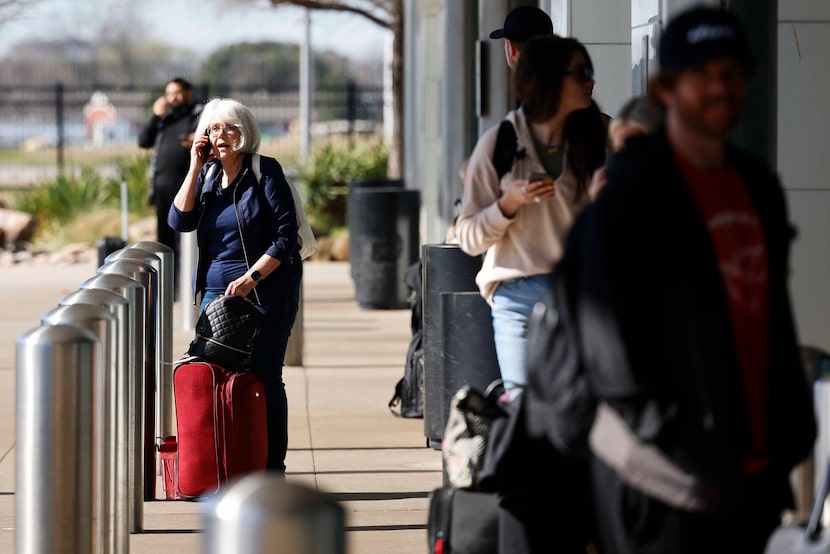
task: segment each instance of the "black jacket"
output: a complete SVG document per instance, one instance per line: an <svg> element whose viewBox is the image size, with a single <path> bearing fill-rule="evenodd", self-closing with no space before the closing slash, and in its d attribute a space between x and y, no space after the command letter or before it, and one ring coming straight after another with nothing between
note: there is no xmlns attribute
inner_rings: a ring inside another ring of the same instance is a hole
<svg viewBox="0 0 830 554"><path fill-rule="evenodd" d="M630 140L625 150L608 161L608 184L596 201L581 214L572 228L563 258L554 272L555 309L552 334L530 343L527 426L533 434L544 434L562 449L584 448L597 401L602 398L619 411L639 437L658 445L670 458L712 488L723 502L740 501L741 469L749 454L751 436L740 373L716 253L695 203L672 156L664 129L654 135ZM767 434L773 472L783 476L811 452L816 433L812 401L802 368L787 288L790 248L794 233L788 219L781 185L765 164L730 146L728 154L744 178L757 211L766 240L769 274L770 365Z"/></svg>
<svg viewBox="0 0 830 554"><path fill-rule="evenodd" d="M174 195L188 171L190 160L190 148L182 145L182 141L190 134L194 132L203 108L202 104L197 103L190 106L182 106L177 109L168 109L162 117L153 115L145 126L139 131L138 144L141 148L154 148L151 166L151 180L152 192L160 190L167 190Z"/></svg>

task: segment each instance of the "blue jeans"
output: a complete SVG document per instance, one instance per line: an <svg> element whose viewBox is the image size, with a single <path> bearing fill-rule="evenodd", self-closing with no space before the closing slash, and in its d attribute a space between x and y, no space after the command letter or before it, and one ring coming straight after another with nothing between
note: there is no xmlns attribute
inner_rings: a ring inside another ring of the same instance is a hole
<svg viewBox="0 0 830 554"><path fill-rule="evenodd" d="M534 305L542 299L550 287L550 274L541 274L532 276L502 281L496 290L493 297L492 318L496 351L501 374L506 392L510 393L515 388L525 386L527 373L526 361L527 357L527 332L528 324ZM513 397L518 391L509 396Z"/></svg>
<svg viewBox="0 0 830 554"><path fill-rule="evenodd" d="M290 332L297 314L301 280L301 273L294 285L294 290L287 291L274 302L258 309L263 315L261 330L253 342L252 362L253 368L265 387L268 425L268 470L284 473L288 439L288 428L287 424L288 410L286 391L282 377L283 364ZM200 307L200 314L211 300L217 297L217 293L206 291Z"/></svg>

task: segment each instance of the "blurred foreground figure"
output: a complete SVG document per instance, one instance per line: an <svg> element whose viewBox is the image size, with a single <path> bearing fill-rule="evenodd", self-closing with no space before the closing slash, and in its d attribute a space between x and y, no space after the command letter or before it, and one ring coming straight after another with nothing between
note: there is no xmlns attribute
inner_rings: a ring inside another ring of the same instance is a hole
<svg viewBox="0 0 830 554"><path fill-rule="evenodd" d="M781 185L766 164L731 145L727 137L741 117L754 64L742 26L732 12L695 7L668 22L659 49L660 70L651 87L653 98L664 108L664 125L652 134L629 138L607 166L607 186L573 225L564 255L554 274L555 317L549 317L553 345L546 361L530 355L526 424L533 434L543 434L562 450L590 452L592 485L602 552L629 553L761 552L783 510L794 505L788 473L811 452L816 431L812 402L800 359L787 285L791 241L794 237Z"/></svg>

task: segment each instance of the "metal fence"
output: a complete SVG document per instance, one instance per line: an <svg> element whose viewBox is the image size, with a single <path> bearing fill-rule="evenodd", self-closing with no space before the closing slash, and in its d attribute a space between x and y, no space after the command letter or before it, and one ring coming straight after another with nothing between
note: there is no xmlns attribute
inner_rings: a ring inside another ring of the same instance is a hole
<svg viewBox="0 0 830 554"><path fill-rule="evenodd" d="M76 172L85 167L93 167L103 171L117 160L148 153L137 146L138 133L151 114L151 105L160 92L159 86L69 85L57 82L52 86L0 86L0 187L11 188L25 187L50 179L65 171ZM197 97L203 99L219 96L236 98L250 108L262 129L262 153L278 157L290 165L298 160L300 139L299 131L300 93L297 85L283 87L255 86L214 92L197 85ZM319 88L313 92L311 124L312 143L334 133L363 133L376 134L382 132L384 94L381 86L360 86L350 83L340 87Z"/></svg>

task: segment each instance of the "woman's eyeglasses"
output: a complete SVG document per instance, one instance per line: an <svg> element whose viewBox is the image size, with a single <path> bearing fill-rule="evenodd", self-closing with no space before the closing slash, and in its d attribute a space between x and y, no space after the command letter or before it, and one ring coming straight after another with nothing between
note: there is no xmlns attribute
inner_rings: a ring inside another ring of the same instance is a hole
<svg viewBox="0 0 830 554"><path fill-rule="evenodd" d="M570 75L574 76L581 82L586 83L594 78L594 72L592 68L588 66L584 65L580 65L575 68L576 69L565 71L565 75Z"/></svg>
<svg viewBox="0 0 830 554"><path fill-rule="evenodd" d="M216 124L208 128L209 135L217 136L221 134L225 134L230 135L235 134L240 132L241 128L240 126L235 124L221 125Z"/></svg>

